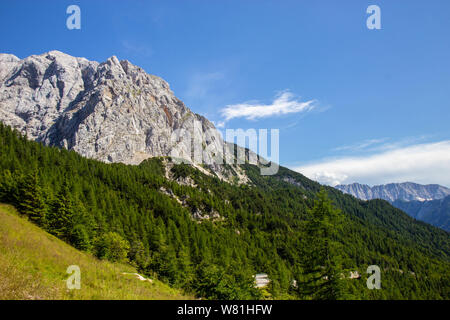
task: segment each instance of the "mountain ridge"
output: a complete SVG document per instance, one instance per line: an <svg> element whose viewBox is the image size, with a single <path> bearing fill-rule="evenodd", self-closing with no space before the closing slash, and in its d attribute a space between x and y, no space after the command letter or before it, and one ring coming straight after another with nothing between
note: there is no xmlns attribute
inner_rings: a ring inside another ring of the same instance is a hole
<svg viewBox="0 0 450 320"><path fill-rule="evenodd" d="M344 185L338 185L334 187L341 191L352 195L362 200L383 199L388 201L403 200L407 201L414 200L420 201L441 199L449 195L450 195L450 188L436 184L430 184L424 185L412 182L404 182L402 183L391 183L382 185L370 186L365 184L355 183Z"/></svg>
<svg viewBox="0 0 450 320"><path fill-rule="evenodd" d="M355 183L347 185L339 185L334 187L345 193L352 195L357 198L364 200L381 199L388 201L394 206L404 211L414 218L431 224L450 232L450 208L446 200L450 200L450 189L446 187L436 184L423 185L411 182L405 182L403 183L393 183L371 187L364 184Z"/></svg>

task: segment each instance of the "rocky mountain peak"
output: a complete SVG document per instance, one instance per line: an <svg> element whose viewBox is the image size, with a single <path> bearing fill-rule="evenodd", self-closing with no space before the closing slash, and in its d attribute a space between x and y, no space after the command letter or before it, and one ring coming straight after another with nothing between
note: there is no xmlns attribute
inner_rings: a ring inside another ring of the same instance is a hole
<svg viewBox="0 0 450 320"><path fill-rule="evenodd" d="M170 89L168 83L159 77L148 74L141 68L126 60L119 61L115 55L100 63L72 56L58 51L51 51L40 55L34 55L21 59L9 54L0 54L0 120L18 130L29 138L46 144L74 150L84 156L106 162L120 162L128 164L137 164L149 157L177 154L181 158L190 158L192 151L192 140L180 137L173 142L173 131L184 129L192 135L208 136L195 148L202 148L203 158L209 160L224 153L224 148L229 147L217 131L210 131L215 127L207 119L194 113L179 100Z"/></svg>

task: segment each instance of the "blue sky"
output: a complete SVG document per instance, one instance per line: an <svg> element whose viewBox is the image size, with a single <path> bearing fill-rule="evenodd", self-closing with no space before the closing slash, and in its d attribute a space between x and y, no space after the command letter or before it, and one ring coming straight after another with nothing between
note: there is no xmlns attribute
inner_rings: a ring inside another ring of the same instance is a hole
<svg viewBox="0 0 450 320"><path fill-rule="evenodd" d="M417 1L413 0L382 1L378 0L260 1L253 0L229 1L222 0L196 1L74 1L48 1L4 1L0 3L1 52L12 53L21 58L55 49L100 62L115 54L119 59L126 59L169 82L173 91L187 106L218 124L226 119L225 109L233 111L239 104L242 108L224 124L226 128L280 128L280 163L327 184L358 182L372 184L407 181L450 185L450 18L450 2L446 0ZM67 30L66 25L66 7L76 3L81 9L81 30ZM367 7L374 4L381 8L381 30L370 30L366 27ZM260 112L265 107L290 112L285 114L268 113L265 117L237 117L239 111ZM273 102L284 94L288 109ZM303 104L310 101L310 107L302 108Z"/></svg>

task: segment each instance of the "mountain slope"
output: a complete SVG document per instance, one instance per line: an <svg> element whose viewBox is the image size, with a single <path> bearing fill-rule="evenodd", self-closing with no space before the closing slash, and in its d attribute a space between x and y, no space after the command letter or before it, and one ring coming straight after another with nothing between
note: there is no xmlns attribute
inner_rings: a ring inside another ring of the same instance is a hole
<svg viewBox="0 0 450 320"><path fill-rule="evenodd" d="M20 217L13 207L0 204L0 300L9 299L146 299L189 299L177 290L172 289L158 281L149 282L139 280L133 276L122 274L136 272L134 268L128 265L100 261L88 254L80 252L57 238L45 232L22 217ZM79 265L81 273L81 290L68 290L65 281L70 275L65 272L70 265Z"/></svg>
<svg viewBox="0 0 450 320"><path fill-rule="evenodd" d="M203 297L221 299L261 299L260 292L253 287L253 274L266 273L271 281L268 291L273 298L303 298L300 288L291 287L294 279L301 285L303 253L305 232L304 225L320 185L299 174L282 167L277 175L270 177L261 176L258 167L251 165L242 166L251 182L245 185L233 185L188 165L172 163L170 158L151 158L138 165L108 164L84 158L74 152L49 147L30 141L0 124L0 201L11 203L27 214L43 228L78 247L87 248L102 256L101 247L96 249L96 239L101 239L110 232L115 232L129 244L128 256L142 274L163 280L174 287L183 288ZM363 276L361 280L344 280L346 297L364 299L449 299L447 270L450 266L450 241L448 233L413 219L383 200L361 201L332 188L326 188L336 206L342 210L344 222L336 240L341 246L343 268L346 273L357 271ZM368 290L365 285L366 267L375 264L382 268L383 290Z"/></svg>
<svg viewBox="0 0 450 320"><path fill-rule="evenodd" d="M231 166L228 157L234 156L235 145L225 143L209 121L193 113L173 95L166 82L125 61L113 57L100 64L53 51L21 60L11 55L0 55L0 156L0 201L14 205L38 226L79 249L90 252L101 258L128 257L141 273L202 297L213 299L308 298L303 291L305 251L311 245L304 240L309 233L305 225L310 219L315 197L321 186L299 174L282 167L275 176L262 176L256 165ZM382 200L363 202L332 188L326 188L336 206L342 210L343 224L331 241L340 247L340 256L330 258L342 261L344 297L358 299L449 299L447 272L450 264L450 241L448 233L417 221ZM176 163L174 157L189 158L199 150L205 162L225 153L226 164L201 166ZM368 290L365 283L367 265L379 265L383 272L383 290ZM265 272L271 281L266 293L255 288L253 275ZM362 276L360 280L346 278L345 273L357 271ZM201 135L201 142L194 140Z"/></svg>
<svg viewBox="0 0 450 320"><path fill-rule="evenodd" d="M370 186L357 183L346 185L337 185L335 188L363 200L382 199L392 202L396 200L403 200L405 201L416 200L420 201L441 199L449 195L450 195L450 189L436 184L426 185L422 185L410 182L403 183L394 183L370 187Z"/></svg>
<svg viewBox="0 0 450 320"><path fill-rule="evenodd" d="M450 196L448 196L443 199L426 201L409 201L397 200L392 203L394 206L404 211L416 219L426 222L450 232Z"/></svg>
<svg viewBox="0 0 450 320"><path fill-rule="evenodd" d="M101 63L71 56L58 51L52 51L39 55L33 55L22 60L10 54L0 54L0 121L18 130L30 139L75 151L83 156L109 163L118 162L129 164L138 164L149 157L158 156L172 156L208 164L211 169L224 178L223 166L215 166L217 157L231 163L232 152L212 123L205 118L194 113L179 100L170 89L168 83L161 78L148 74L142 69L125 60L120 61L114 56Z"/></svg>

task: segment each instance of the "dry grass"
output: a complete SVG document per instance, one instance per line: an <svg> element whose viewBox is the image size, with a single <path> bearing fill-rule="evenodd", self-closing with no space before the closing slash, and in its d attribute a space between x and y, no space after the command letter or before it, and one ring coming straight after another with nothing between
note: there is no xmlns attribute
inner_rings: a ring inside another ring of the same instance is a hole
<svg viewBox="0 0 450 320"><path fill-rule="evenodd" d="M125 272L137 272L130 265L115 264L99 260L88 254L79 251L39 228L20 216L12 206L0 204L0 299L108 299L192 299L158 281L148 282L139 280L134 277L121 274ZM66 280L69 276L66 271L69 265L79 265L81 272L81 290L68 290L66 286Z"/></svg>

